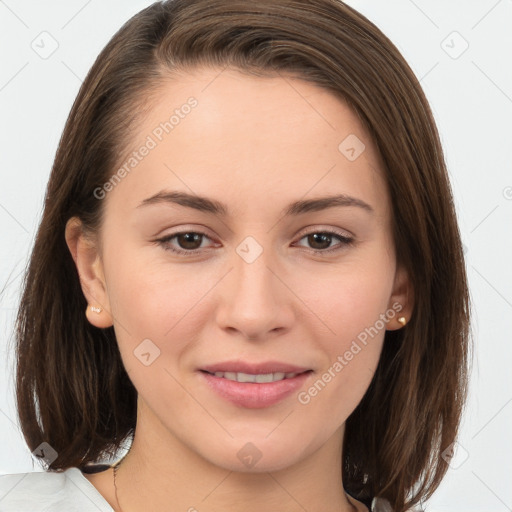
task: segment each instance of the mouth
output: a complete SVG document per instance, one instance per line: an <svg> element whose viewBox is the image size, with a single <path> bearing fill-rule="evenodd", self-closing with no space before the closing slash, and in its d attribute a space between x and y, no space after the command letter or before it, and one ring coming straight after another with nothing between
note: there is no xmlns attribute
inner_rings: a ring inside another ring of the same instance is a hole
<svg viewBox="0 0 512 512"><path fill-rule="evenodd" d="M236 406L251 409L264 408L279 403L304 386L309 377L315 372L311 369L274 362L259 364L250 364L237 361L222 363L202 368L198 372L202 377L208 388L218 396Z"/></svg>
<svg viewBox="0 0 512 512"><path fill-rule="evenodd" d="M214 372L209 372L205 370L200 370L203 372L213 376L241 383L268 383L280 381L287 379L292 379L298 375L305 373L312 372L312 370L308 370L301 372L290 372L286 373L282 372L268 373L253 374L241 372L224 372L220 371Z"/></svg>
<svg viewBox="0 0 512 512"><path fill-rule="evenodd" d="M255 375L277 375L280 380L291 374L299 374L312 369L304 366L300 366L278 361L268 361L256 363L238 359L234 360L226 361L204 366L198 369L212 374L221 373L228 378L232 378L234 374L239 374L252 376Z"/></svg>

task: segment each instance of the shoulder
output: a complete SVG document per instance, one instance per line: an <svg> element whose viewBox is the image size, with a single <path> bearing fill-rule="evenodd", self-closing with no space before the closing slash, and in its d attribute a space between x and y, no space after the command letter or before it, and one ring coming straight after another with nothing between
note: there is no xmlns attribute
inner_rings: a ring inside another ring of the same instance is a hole
<svg viewBox="0 0 512 512"><path fill-rule="evenodd" d="M83 475L79 469L74 467L60 472L50 471L0 475L0 511L5 512L97 512L113 512L111 507L96 489Z"/></svg>
<svg viewBox="0 0 512 512"><path fill-rule="evenodd" d="M372 500L370 508L370 512L394 512L388 500L382 498L376 497ZM424 512L422 507L419 504L411 509L408 509L407 512Z"/></svg>

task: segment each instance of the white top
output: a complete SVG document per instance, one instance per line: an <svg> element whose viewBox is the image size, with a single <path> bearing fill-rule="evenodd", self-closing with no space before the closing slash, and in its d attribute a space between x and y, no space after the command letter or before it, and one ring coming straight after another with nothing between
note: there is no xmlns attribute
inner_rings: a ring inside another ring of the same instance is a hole
<svg viewBox="0 0 512 512"><path fill-rule="evenodd" d="M115 512L99 492L77 467L73 467L61 472L35 472L4 475L0 475L0 512ZM374 497L371 508L371 512L392 512L387 501Z"/></svg>
<svg viewBox="0 0 512 512"><path fill-rule="evenodd" d="M35 472L4 475L0 475L0 512L115 512L95 487L87 479L78 468L73 467L61 472Z"/></svg>

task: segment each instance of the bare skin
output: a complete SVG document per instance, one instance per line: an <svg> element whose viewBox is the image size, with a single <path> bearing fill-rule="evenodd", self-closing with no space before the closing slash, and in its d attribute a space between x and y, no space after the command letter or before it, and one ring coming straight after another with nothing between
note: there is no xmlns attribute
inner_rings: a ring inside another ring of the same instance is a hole
<svg viewBox="0 0 512 512"><path fill-rule="evenodd" d="M345 422L361 400L372 379L380 357L385 330L400 329L399 316L411 317L411 284L404 270L398 267L391 232L391 208L378 154L357 116L339 98L312 84L285 75L268 78L251 77L229 69L198 69L171 79L160 91L137 130L128 153L141 147L150 135L157 143L124 178L106 192L104 221L97 239L84 237L78 219L69 220L65 237L78 269L87 303L103 308L99 314L87 309L88 321L100 328L114 325L123 362L138 392L138 419L134 442L118 470L117 487L122 512L159 511L316 511L332 512L367 511L366 507L343 492L341 466ZM200 369L205 365L230 360L256 362L281 361L311 370L299 391L268 407L250 408L230 402L210 389ZM222 215L167 201L142 202L165 190L203 196L224 204L226 212ZM337 195L351 197L342 204L285 214L290 203ZM117 512L112 470L86 476ZM158 141L155 129L192 96L198 104ZM136 354L141 342L149 339L152 360L148 366ZM239 455L246 446L261 458L251 467ZM372 326L378 331L361 344L361 333ZM199 233L196 246L178 233ZM350 134L348 152L339 146ZM326 385L310 392L319 378Z"/></svg>

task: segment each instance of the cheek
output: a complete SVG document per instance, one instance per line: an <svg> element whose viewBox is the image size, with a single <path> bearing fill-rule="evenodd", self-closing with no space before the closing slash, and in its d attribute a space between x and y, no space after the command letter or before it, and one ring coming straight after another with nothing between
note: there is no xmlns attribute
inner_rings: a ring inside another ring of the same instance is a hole
<svg viewBox="0 0 512 512"><path fill-rule="evenodd" d="M322 322L316 333L316 339L325 355L323 368L319 371L316 379L312 384L299 398L299 402L306 405L310 404L321 415L325 414L335 422L344 421L356 407L365 393L372 379L379 360L385 333L386 324L383 318L392 316L387 309L392 289L394 266L391 259L382 258L382 252L380 259L353 262L333 277L315 280L318 288L323 292L309 295L308 303ZM308 287L304 285L302 293L307 294Z"/></svg>
<svg viewBox="0 0 512 512"><path fill-rule="evenodd" d="M110 263L105 269L105 276L108 283L108 294L121 352L127 356L135 350L143 340L150 339L160 351L159 362L172 366L175 359L186 346L193 345L201 320L205 315L208 302L204 300L218 279L214 268L209 272L200 271L191 264L170 264L164 251L155 258L155 247L148 247L143 248L131 247L127 244L123 248L118 245L115 252L123 256L118 258L113 252L104 259Z"/></svg>
<svg viewBox="0 0 512 512"><path fill-rule="evenodd" d="M381 300L377 300L370 294L366 294L363 286L358 286L356 291L362 295L357 297L347 289L347 294L338 295L337 302L331 304L330 327L337 333L324 336L321 347L325 355L323 367L318 371L310 385L297 396L299 403L310 409L311 415L318 418L326 418L325 429L334 428L345 421L358 405L369 387L379 361L385 332L385 328L378 316L384 311Z"/></svg>
<svg viewBox="0 0 512 512"><path fill-rule="evenodd" d="M385 326L380 316L386 313L392 291L392 287L394 275L394 266L391 261L381 256L381 260L368 258L364 261L360 259L348 262L335 271L329 270L323 273L317 272L312 275L307 273L303 277L302 283L297 282L298 293L321 322L322 330L329 334L324 339L328 341L327 348L331 351L347 350L347 343L356 338L364 339L364 333L369 330L373 331L377 330L382 331Z"/></svg>

